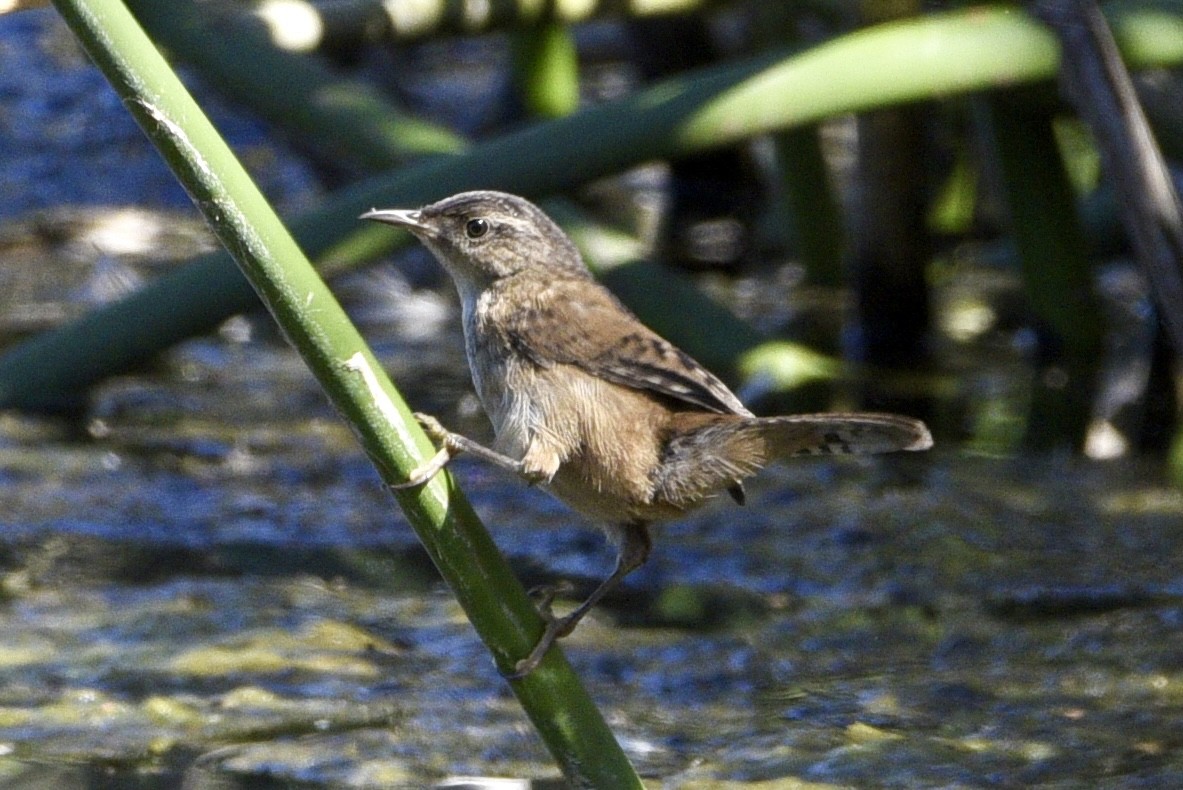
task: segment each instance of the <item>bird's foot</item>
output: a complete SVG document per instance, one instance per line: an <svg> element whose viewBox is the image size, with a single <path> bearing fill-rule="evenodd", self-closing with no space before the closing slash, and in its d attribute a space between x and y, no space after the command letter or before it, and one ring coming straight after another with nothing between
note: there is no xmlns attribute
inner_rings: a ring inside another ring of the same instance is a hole
<svg viewBox="0 0 1183 790"><path fill-rule="evenodd" d="M393 490L404 490L425 484L443 469L453 458L464 450L462 437L449 431L433 416L416 412L414 416L430 439L441 445L440 449L429 459L411 472L405 482L390 485Z"/></svg>
<svg viewBox="0 0 1183 790"><path fill-rule="evenodd" d="M541 637L534 647L527 656L516 663L512 672L505 673L504 677L508 680L519 680L525 677L535 670L555 641L570 634L574 629L580 618L571 616L557 617L551 616L546 621L545 629Z"/></svg>
<svg viewBox="0 0 1183 790"><path fill-rule="evenodd" d="M527 656L516 663L512 672L503 674L507 680L517 680L525 677L536 668L555 641L570 634L581 619L584 612L577 610L566 616L562 617L555 615L552 608L553 602L559 593L569 591L570 586L567 582L556 585L543 585L529 590L530 596L538 598L537 609L545 624L545 629L538 642Z"/></svg>

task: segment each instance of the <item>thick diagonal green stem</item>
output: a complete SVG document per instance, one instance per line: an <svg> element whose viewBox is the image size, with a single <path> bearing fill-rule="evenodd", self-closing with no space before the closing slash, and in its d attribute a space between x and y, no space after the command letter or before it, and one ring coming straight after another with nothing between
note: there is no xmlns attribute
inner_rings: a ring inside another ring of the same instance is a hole
<svg viewBox="0 0 1183 790"><path fill-rule="evenodd" d="M402 400L330 292L212 126L119 0L57 0L56 6L173 169L224 244L342 414L349 420L369 455L388 484L403 480L430 448ZM538 639L543 625L527 596L449 476L443 475L419 490L398 494L401 506L501 668L508 670ZM577 785L602 788L641 787L638 778L600 715L559 651L552 651L536 672L513 684L515 692L569 779Z"/></svg>

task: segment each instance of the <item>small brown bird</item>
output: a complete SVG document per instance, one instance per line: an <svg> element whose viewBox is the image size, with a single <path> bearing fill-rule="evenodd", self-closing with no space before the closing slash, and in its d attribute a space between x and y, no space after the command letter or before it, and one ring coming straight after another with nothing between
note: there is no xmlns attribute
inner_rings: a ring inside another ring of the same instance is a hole
<svg viewBox="0 0 1183 790"><path fill-rule="evenodd" d="M651 524L683 515L724 490L743 504L743 480L770 462L797 455L869 453L928 449L933 441L923 422L893 414L835 413L756 418L722 382L685 353L646 327L591 276L574 244L544 212L522 197L490 191L460 193L417 210L371 210L361 217L408 229L431 251L454 280L461 299L466 351L476 391L497 435L493 450L443 428L433 417L415 415L443 449L400 488L429 481L456 453L469 452L538 484L581 513L602 524L619 549L614 571L573 612L559 618L542 606L547 627L537 646L515 666L514 678L533 670L555 640L570 633L589 609L647 559L652 545Z"/></svg>

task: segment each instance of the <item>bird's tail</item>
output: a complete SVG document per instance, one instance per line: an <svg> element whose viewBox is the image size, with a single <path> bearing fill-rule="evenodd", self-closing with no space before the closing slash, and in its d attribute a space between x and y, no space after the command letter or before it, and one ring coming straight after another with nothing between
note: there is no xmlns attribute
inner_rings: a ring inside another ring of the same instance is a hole
<svg viewBox="0 0 1183 790"><path fill-rule="evenodd" d="M666 447L657 484L660 494L670 502L690 504L721 490L727 490L742 503L742 480L773 461L802 455L865 454L924 450L932 447L932 437L922 421L897 415L874 413L828 413L759 418L736 415L683 413Z"/></svg>
<svg viewBox="0 0 1183 790"><path fill-rule="evenodd" d="M768 460L804 455L849 454L874 454L901 451L917 451L929 449L933 443L930 432L922 421L894 414L874 413L820 413L754 419L756 430L764 438Z"/></svg>

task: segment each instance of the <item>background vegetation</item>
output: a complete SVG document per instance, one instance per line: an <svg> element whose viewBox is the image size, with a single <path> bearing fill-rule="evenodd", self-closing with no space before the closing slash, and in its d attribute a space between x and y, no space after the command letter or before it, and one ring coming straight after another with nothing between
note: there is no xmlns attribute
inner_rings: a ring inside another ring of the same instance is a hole
<svg viewBox="0 0 1183 790"><path fill-rule="evenodd" d="M930 9L906 4L814 4L787 9L764 3L588 4L491 3L478 19L466 3L127 4L153 43L306 156L327 192L317 206L287 219L293 237L325 277L339 276L390 253L407 239L354 221L370 206L413 206L468 188L504 189L539 199L574 234L595 270L640 316L749 393L759 411L859 406L925 417L942 445L993 455L1149 456L1166 477L1183 475L1183 445L1177 437L1177 356L1183 346L1182 223L1168 163L1180 150L1177 64L1183 60L1183 14L1174 3L1058 3ZM396 393L369 352L246 177L183 100L181 89L117 2L54 2L187 187L229 253L205 253L124 298L12 345L0 357L0 408L59 413L84 413L86 390L264 300L392 483L428 450ZM537 617L464 501L450 483L399 501L503 669L538 630ZM514 687L569 779L614 788L637 779L564 660ZM408 75L474 36L495 36L507 55L502 65L476 71L504 75L492 118L450 117L406 89ZM1002 348L1019 362L1019 382L996 398L973 386L975 353ZM773 304L815 300L820 309L744 314L735 283L752 277L793 286L762 297ZM993 272L1015 272L1022 289L1004 302L969 287ZM1107 292L1105 273L1132 272L1133 291Z"/></svg>

